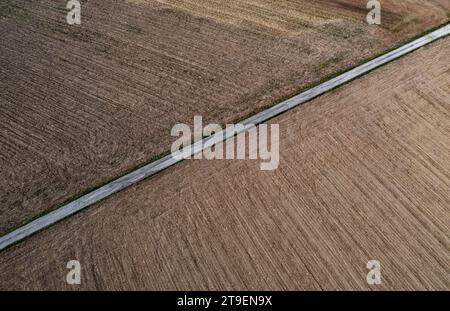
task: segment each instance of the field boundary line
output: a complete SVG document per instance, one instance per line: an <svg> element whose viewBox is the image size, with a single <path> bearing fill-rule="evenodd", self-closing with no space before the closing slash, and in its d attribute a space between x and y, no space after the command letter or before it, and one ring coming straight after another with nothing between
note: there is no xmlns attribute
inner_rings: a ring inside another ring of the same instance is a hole
<svg viewBox="0 0 450 311"><path fill-rule="evenodd" d="M267 109L248 118L239 123L243 125L241 129L230 128L195 143L174 154L170 154L133 171L87 194L16 229L0 238L0 251L82 210L126 188L162 171L175 164L182 161L185 157L196 154L247 130L254 125L257 125L328 92L346 83L428 44L450 34L450 23L436 30L387 53L354 68Z"/></svg>

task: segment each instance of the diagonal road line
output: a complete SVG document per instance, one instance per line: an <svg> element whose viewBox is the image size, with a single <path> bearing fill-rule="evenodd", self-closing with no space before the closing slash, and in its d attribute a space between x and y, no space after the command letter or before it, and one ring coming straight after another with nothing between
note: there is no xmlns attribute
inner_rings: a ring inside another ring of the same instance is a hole
<svg viewBox="0 0 450 311"><path fill-rule="evenodd" d="M244 127L225 130L185 148L177 153L169 155L135 170L77 199L45 215L38 218L0 238L0 250L4 249L80 211L102 200L107 197L159 172L181 161L185 158L209 148L216 144L245 131L253 125L257 125L346 83L371 71L383 65L401 57L415 50L450 34L450 23L428 34L342 74L257 114L241 122Z"/></svg>

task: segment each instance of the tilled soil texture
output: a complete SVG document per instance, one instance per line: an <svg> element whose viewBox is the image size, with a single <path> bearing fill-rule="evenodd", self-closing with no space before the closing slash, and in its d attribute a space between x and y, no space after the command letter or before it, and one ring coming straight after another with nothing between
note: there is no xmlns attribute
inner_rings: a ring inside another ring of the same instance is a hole
<svg viewBox="0 0 450 311"><path fill-rule="evenodd" d="M272 104L329 75L394 46L412 36L446 20L450 5L448 0L419 2L414 0L401 1L384 0L383 26L368 26L365 21L365 1L178 1L99 0L82 1L82 23L79 27L66 25L66 1L4 0L0 2L0 164L2 177L0 181L0 235L5 233L74 197L120 175L169 149L173 140L169 130L177 123L192 123L193 115L202 115L206 123L226 123L241 118L258 109Z"/></svg>
<svg viewBox="0 0 450 311"><path fill-rule="evenodd" d="M448 60L450 37L434 43L311 102L273 119L280 127L280 167L274 171L259 171L260 161L186 161L124 191L0 253L0 289L193 289L254 290L311 289L339 290L360 289L400 290L450 289L450 195L450 64ZM67 261L79 259L82 269L81 286L66 286ZM366 284L367 264L371 259L381 262L382 285L370 286Z"/></svg>

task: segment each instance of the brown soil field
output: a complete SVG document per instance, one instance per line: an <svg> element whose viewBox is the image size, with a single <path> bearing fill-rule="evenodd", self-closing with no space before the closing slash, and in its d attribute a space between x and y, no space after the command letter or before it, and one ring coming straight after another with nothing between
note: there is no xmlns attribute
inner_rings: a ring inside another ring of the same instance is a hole
<svg viewBox="0 0 450 311"><path fill-rule="evenodd" d="M276 102L340 70L354 65L447 20L450 4L448 0L421 1L413 0L398 1L384 0L383 26L368 26L365 21L365 1L227 1L190 1L102 0L82 1L82 25L70 26L65 23L65 1L37 0L2 0L0 6L0 167L3 177L0 181L0 235L5 233L72 198L118 176L168 150L173 140L169 130L177 123L190 123L195 115L203 115L205 122L228 123Z"/></svg>
<svg viewBox="0 0 450 311"><path fill-rule="evenodd" d="M450 290L450 64L448 60L449 36L272 120L280 126L280 167L274 171L259 171L259 161L185 161L94 206L0 253L0 289L150 289L295 290L348 290L353 289ZM65 282L66 262L79 259L82 267L82 285L70 288ZM369 287L366 282L368 260L380 260L382 269L382 285Z"/></svg>

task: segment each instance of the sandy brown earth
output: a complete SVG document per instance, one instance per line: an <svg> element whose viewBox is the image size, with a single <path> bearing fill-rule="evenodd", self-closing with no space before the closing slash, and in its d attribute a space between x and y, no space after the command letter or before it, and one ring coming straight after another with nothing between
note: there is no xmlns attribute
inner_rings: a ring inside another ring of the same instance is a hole
<svg viewBox="0 0 450 311"><path fill-rule="evenodd" d="M259 161L185 161L94 206L0 253L0 289L75 289L65 284L66 262L77 258L82 264L82 285L77 289L219 289L234 290L355 289L450 290L450 64L448 60L449 36L272 120L280 125L280 165L277 171L259 171ZM366 262L379 259L382 266L382 285L369 287L366 283Z"/></svg>
<svg viewBox="0 0 450 311"><path fill-rule="evenodd" d="M166 151L173 141L169 131L174 124L191 122L193 115L202 115L206 122L230 122L275 102L337 71L355 64L447 20L450 4L447 0L422 1L410 0L402 1L386 0L382 27L369 27L365 21L365 1L226 1L196 1L104 0L82 1L82 26L68 26L65 22L65 1L35 0L3 0L0 4L0 162L0 234L4 234L40 214L61 205L65 201L116 177Z"/></svg>

